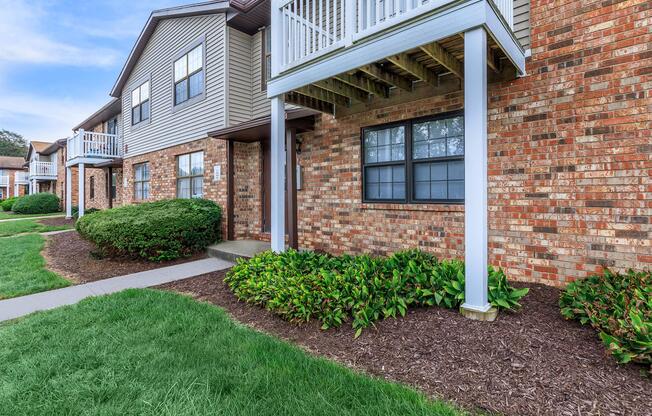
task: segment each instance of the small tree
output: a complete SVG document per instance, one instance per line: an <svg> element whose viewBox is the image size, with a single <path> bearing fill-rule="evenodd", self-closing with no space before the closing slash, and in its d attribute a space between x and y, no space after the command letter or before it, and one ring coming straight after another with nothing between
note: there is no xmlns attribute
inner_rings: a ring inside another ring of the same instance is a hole
<svg viewBox="0 0 652 416"><path fill-rule="evenodd" d="M28 148L27 142L21 135L4 129L0 131L0 156L10 156L23 157L27 154Z"/></svg>

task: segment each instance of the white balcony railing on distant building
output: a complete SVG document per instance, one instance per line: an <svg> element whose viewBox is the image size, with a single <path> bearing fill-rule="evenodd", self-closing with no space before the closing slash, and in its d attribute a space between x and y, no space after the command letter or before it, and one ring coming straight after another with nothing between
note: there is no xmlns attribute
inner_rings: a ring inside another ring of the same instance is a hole
<svg viewBox="0 0 652 416"><path fill-rule="evenodd" d="M50 162L32 161L30 164L29 177L39 177L56 178L57 174L57 166L55 162Z"/></svg>
<svg viewBox="0 0 652 416"><path fill-rule="evenodd" d="M14 175L14 182L17 184L26 184L29 182L28 177L28 173L26 172L15 172Z"/></svg>
<svg viewBox="0 0 652 416"><path fill-rule="evenodd" d="M283 47L281 61L281 72L342 47L348 46L357 41L378 32L400 24L428 12L456 2L455 0L285 0L280 2L280 15L281 27L273 27L272 30L280 30ZM513 29L513 16L514 0L493 0L494 4L509 26Z"/></svg>
<svg viewBox="0 0 652 416"><path fill-rule="evenodd" d="M123 155L123 149L122 138L115 134L101 133L79 130L74 136L68 139L67 144L67 159L71 160L79 157L84 158L93 158L110 159L121 158Z"/></svg>
<svg viewBox="0 0 652 416"><path fill-rule="evenodd" d="M0 176L0 187L8 187L9 185L9 176L3 175L4 176Z"/></svg>

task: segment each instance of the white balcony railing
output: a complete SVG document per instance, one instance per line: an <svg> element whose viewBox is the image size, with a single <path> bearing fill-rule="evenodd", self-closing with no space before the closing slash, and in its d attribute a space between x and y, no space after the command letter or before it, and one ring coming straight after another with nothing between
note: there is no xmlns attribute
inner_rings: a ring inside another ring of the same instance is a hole
<svg viewBox="0 0 652 416"><path fill-rule="evenodd" d="M312 60L333 50L349 45L361 39L433 10L455 2L455 0L285 0L280 3L281 34L283 47L281 62L281 72L302 63ZM492 0L511 29L513 27L513 0Z"/></svg>
<svg viewBox="0 0 652 416"><path fill-rule="evenodd" d="M99 133L79 130L75 135L67 140L67 159L70 160L80 157L87 158L100 158L111 159L123 157L123 149L122 138L116 134Z"/></svg>
<svg viewBox="0 0 652 416"><path fill-rule="evenodd" d="M14 182L17 184L26 184L29 182L28 177L28 173L26 172L15 172L14 175Z"/></svg>
<svg viewBox="0 0 652 416"><path fill-rule="evenodd" d="M0 187L8 187L9 185L9 176L3 175L4 176L0 176Z"/></svg>
<svg viewBox="0 0 652 416"><path fill-rule="evenodd" d="M51 162L32 161L30 164L29 177L41 177L56 178L57 174L57 166L55 162Z"/></svg>

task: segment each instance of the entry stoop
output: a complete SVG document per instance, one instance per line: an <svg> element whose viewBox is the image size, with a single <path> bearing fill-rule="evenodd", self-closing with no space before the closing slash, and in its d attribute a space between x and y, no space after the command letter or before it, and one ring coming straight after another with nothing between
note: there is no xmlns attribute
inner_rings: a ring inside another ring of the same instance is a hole
<svg viewBox="0 0 652 416"><path fill-rule="evenodd" d="M236 240L232 241L225 241L208 247L208 255L213 257L232 262L234 262L239 258L250 258L261 252L271 250L271 245L269 242L254 240Z"/></svg>

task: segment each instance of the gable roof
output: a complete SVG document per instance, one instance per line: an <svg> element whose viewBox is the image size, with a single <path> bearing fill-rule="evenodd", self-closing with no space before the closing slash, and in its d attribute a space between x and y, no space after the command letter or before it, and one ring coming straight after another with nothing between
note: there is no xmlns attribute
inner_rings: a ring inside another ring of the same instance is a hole
<svg viewBox="0 0 652 416"><path fill-rule="evenodd" d="M16 169L23 170L26 162L24 158L20 157L0 156L0 168L7 169Z"/></svg>
<svg viewBox="0 0 652 416"><path fill-rule="evenodd" d="M98 110L79 124L73 128L73 131L76 131L80 129L88 130L106 121L119 114L120 114L122 107L121 108L122 103L120 99L116 98L112 98L108 103L103 106Z"/></svg>
<svg viewBox="0 0 652 416"><path fill-rule="evenodd" d="M38 153L42 153L52 144L51 142L31 141L30 142L28 153L26 158L29 160L31 155L32 151L34 151Z"/></svg>
<svg viewBox="0 0 652 416"><path fill-rule="evenodd" d="M221 13L235 10L231 7L229 1L206 1L208 2L198 3L157 10L152 12L130 53L110 93L112 97L119 98L122 90L129 76L145 48L159 21L167 19L196 16L201 15ZM255 0L241 0L241 2L252 2Z"/></svg>

